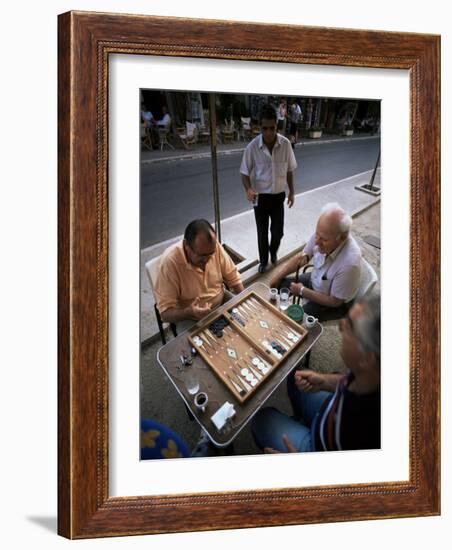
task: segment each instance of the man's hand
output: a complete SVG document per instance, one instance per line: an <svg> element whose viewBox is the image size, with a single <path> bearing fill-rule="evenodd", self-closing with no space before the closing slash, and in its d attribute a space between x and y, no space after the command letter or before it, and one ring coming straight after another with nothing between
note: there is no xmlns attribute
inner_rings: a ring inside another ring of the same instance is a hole
<svg viewBox="0 0 452 550"><path fill-rule="evenodd" d="M294 193L290 192L289 192L287 200L287 204L290 209L293 205L295 200Z"/></svg>
<svg viewBox="0 0 452 550"><path fill-rule="evenodd" d="M301 256L296 256L284 264L280 270L279 268L269 281L269 286L277 288L283 279L283 278L292 273L298 270L307 263L308 263L309 259L303 252Z"/></svg>
<svg viewBox="0 0 452 550"><path fill-rule="evenodd" d="M282 439L287 449L287 452L292 453L296 453L297 451L293 444L291 442L288 438L286 434L283 434ZM264 452L268 454L280 454L280 451L274 449L270 447L264 447Z"/></svg>
<svg viewBox="0 0 452 550"><path fill-rule="evenodd" d="M257 193L252 187L248 188L246 192L247 196L247 199L251 202L254 200L257 195Z"/></svg>
<svg viewBox="0 0 452 550"><path fill-rule="evenodd" d="M190 305L187 309L187 316L194 319L199 320L208 314L211 310L211 304L207 303L204 305L200 305L200 299L198 296Z"/></svg>
<svg viewBox="0 0 452 550"><path fill-rule="evenodd" d="M295 383L297 388L301 391L314 393L320 391L324 389L324 379L323 375L310 370L300 370L295 373Z"/></svg>
<svg viewBox="0 0 452 550"><path fill-rule="evenodd" d="M290 290L293 295L298 296L300 295L300 292L301 288L304 288L302 284L300 283L291 283L290 286Z"/></svg>

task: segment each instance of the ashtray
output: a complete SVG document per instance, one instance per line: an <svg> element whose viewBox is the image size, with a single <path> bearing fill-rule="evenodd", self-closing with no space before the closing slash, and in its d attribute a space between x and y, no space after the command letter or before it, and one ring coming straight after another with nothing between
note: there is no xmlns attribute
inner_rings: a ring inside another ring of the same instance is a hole
<svg viewBox="0 0 452 550"><path fill-rule="evenodd" d="M293 321L298 322L302 321L304 313L304 311L302 307L301 306L296 304L291 304L288 308L286 313Z"/></svg>

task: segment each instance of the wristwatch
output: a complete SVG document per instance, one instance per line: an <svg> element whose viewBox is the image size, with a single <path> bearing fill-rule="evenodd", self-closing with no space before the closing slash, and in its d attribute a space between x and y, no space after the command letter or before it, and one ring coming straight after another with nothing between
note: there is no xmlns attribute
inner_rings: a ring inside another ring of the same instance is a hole
<svg viewBox="0 0 452 550"><path fill-rule="evenodd" d="M303 298L304 286L301 286L301 287L299 291L299 295L302 299Z"/></svg>

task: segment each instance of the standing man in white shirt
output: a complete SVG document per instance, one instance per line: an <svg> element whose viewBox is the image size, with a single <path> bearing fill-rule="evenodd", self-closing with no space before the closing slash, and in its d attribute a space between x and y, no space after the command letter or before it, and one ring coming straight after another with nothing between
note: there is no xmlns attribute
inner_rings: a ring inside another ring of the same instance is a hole
<svg viewBox="0 0 452 550"><path fill-rule="evenodd" d="M285 190L288 186L288 197L287 204L290 209L294 203L294 195L293 172L298 166L289 140L283 136L277 133L277 116L274 107L268 104L263 106L260 116L261 133L249 143L244 152L240 169L242 181L248 200L253 203L257 229L259 256L259 272L264 273L267 267L269 253L273 264L277 262L277 252L283 235ZM269 244L268 233L270 220L270 227L271 239Z"/></svg>

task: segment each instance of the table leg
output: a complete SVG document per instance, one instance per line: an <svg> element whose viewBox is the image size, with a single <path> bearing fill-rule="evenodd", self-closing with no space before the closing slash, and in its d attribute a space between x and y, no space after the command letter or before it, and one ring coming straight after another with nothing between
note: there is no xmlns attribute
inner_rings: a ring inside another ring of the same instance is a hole
<svg viewBox="0 0 452 550"><path fill-rule="evenodd" d="M186 411L189 419L190 421L194 421L195 419L194 415L192 413L187 405L185 404Z"/></svg>
<svg viewBox="0 0 452 550"><path fill-rule="evenodd" d="M223 449L223 451L226 456L233 456L235 453L234 444L233 442Z"/></svg>

